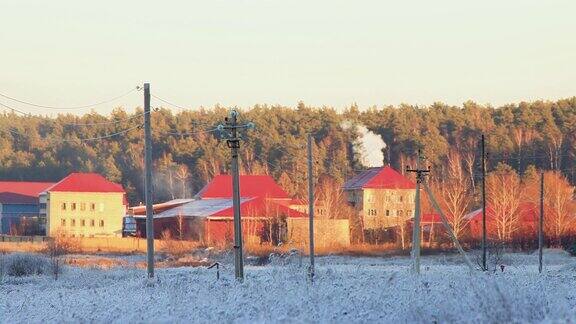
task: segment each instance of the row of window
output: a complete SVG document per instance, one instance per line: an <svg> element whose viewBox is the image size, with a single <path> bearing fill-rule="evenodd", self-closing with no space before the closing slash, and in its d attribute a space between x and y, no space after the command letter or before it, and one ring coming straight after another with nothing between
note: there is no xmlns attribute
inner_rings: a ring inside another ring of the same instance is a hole
<svg viewBox="0 0 576 324"><path fill-rule="evenodd" d="M104 210L104 204L99 202L98 207L96 203L92 203L80 202L81 203L72 202L70 203L64 202L62 203L61 204L61 210L64 211L70 210L71 211L77 211L75 210L86 211L88 207L90 212L95 212L97 207L99 212L103 212Z"/></svg>
<svg viewBox="0 0 576 324"><path fill-rule="evenodd" d="M88 220L88 221L84 219L80 219L79 222L79 226L83 227L87 226L88 223L90 227L95 227L96 221L93 219ZM76 219L70 219L69 222L65 219L61 219L61 226L67 226L68 223L70 227L75 227L77 224ZM99 220L98 224L100 228L101 227L104 227L104 220Z"/></svg>
<svg viewBox="0 0 576 324"><path fill-rule="evenodd" d="M385 216L398 216L396 217L411 216L412 214L412 210L405 210L407 211L401 210L391 210L387 209L386 211L385 209ZM368 209L367 211L367 215L370 216L377 216L378 214L378 210L376 209Z"/></svg>
<svg viewBox="0 0 576 324"><path fill-rule="evenodd" d="M405 200L405 196L403 195L386 195L385 197L385 201L388 202L404 202ZM367 202L370 203L374 203L375 201L375 196L373 195L367 195ZM413 199L413 196L410 194L408 194L406 198L407 200Z"/></svg>

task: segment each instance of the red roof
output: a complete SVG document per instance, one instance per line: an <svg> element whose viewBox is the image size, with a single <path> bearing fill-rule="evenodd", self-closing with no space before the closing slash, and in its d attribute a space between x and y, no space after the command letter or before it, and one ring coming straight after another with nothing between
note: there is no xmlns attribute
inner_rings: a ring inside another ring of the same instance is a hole
<svg viewBox="0 0 576 324"><path fill-rule="evenodd" d="M39 194L54 184L49 182L30 182L8 181L0 181L0 203L5 204L37 204Z"/></svg>
<svg viewBox="0 0 576 324"><path fill-rule="evenodd" d="M383 167L371 168L362 172L346 182L344 185L344 190L351 190L372 188L377 189L415 189L415 184L403 175L389 166Z"/></svg>
<svg viewBox="0 0 576 324"><path fill-rule="evenodd" d="M186 204L194 200L191 199L175 199L170 201L162 203L153 204L153 214L157 214L170 209ZM130 207L133 215L146 215L146 205L136 206Z"/></svg>
<svg viewBox="0 0 576 324"><path fill-rule="evenodd" d="M421 218L421 222L424 223L442 223L440 215L435 213L430 213L426 214L423 214Z"/></svg>
<svg viewBox="0 0 576 324"><path fill-rule="evenodd" d="M121 185L109 181L101 175L96 173L72 173L45 191L54 192L90 192L111 193L109 192L121 193L125 192Z"/></svg>
<svg viewBox="0 0 576 324"><path fill-rule="evenodd" d="M290 199L290 196L275 182L273 178L267 175L240 175L240 197L253 198L282 199ZM212 198L232 198L232 177L229 175L217 175L214 179L203 188L196 196L203 199Z"/></svg>
<svg viewBox="0 0 576 324"><path fill-rule="evenodd" d="M297 218L308 217L307 214L302 213L285 206L263 198L255 198L240 204L241 218L270 218L278 215L293 218ZM233 206L210 215L210 217L233 217L234 213Z"/></svg>

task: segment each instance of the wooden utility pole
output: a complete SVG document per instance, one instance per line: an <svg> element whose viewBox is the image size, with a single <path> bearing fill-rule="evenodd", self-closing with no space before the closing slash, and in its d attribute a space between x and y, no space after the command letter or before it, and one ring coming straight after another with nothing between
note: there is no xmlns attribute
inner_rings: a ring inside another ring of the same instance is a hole
<svg viewBox="0 0 576 324"><path fill-rule="evenodd" d="M315 273L314 246L314 195L313 172L312 142L312 135L308 134L307 144L308 166L308 188L309 210L309 238L310 260L309 277L312 283L313 282Z"/></svg>
<svg viewBox="0 0 576 324"><path fill-rule="evenodd" d="M487 237L486 214L486 188L485 184L486 174L486 166L485 143L485 138L483 133L481 139L481 159L482 181L482 270L487 271Z"/></svg>
<svg viewBox="0 0 576 324"><path fill-rule="evenodd" d="M539 273L542 273L543 267L543 246L544 236L543 232L544 220L544 172L541 172L540 187L540 212L539 219L538 236L539 258Z"/></svg>
<svg viewBox="0 0 576 324"><path fill-rule="evenodd" d="M415 204L415 212L413 226L412 249L411 253L412 263L412 269L416 274L420 274L420 255L421 251L420 242L421 218L420 203L420 191L421 183L423 182L425 174L429 172L429 169L420 169L421 152L422 151L418 150L418 155L416 163L416 169L410 169L409 166L406 168L406 172L412 172L416 173L416 181Z"/></svg>
<svg viewBox="0 0 576 324"><path fill-rule="evenodd" d="M154 277L154 237L153 214L152 164L152 146L151 123L150 96L150 87L149 83L144 83L144 117L145 139L145 191L146 213L146 227L147 249L147 271L149 279Z"/></svg>
<svg viewBox="0 0 576 324"><path fill-rule="evenodd" d="M240 207L240 187L238 153L240 146L240 138L238 134L238 129L254 129L254 123L249 123L245 125L238 125L238 121L237 121L239 113L235 110L231 110L230 114L225 120L225 124L217 126L219 131L228 131L228 133L222 134L227 140L227 144L231 151L231 164L232 178L233 200L234 222L234 243L235 265L235 278L242 281L244 277L243 246L242 231L242 225Z"/></svg>
<svg viewBox="0 0 576 324"><path fill-rule="evenodd" d="M439 215L447 233L448 233L458 251L463 257L471 272L474 268L472 263L464 251L456 237L445 215L441 209L426 181L425 176L430 172L430 168L422 169L420 167L421 157L421 153L419 149L416 169L411 169L407 168L406 172L415 172L417 176L415 200L415 212L413 234L413 245L412 250L413 270L416 274L420 274L420 227L421 223L420 216L420 188L423 187L426 192L433 207Z"/></svg>
<svg viewBox="0 0 576 324"><path fill-rule="evenodd" d="M242 227L240 208L240 187L238 158L239 140L237 133L237 118L238 114L236 110L232 110L230 114L229 125L231 128L232 138L228 142L230 149L231 147L232 160L231 164L232 174L233 198L234 224L234 237L235 265L235 274L237 279L243 280L244 276L243 261L243 250Z"/></svg>

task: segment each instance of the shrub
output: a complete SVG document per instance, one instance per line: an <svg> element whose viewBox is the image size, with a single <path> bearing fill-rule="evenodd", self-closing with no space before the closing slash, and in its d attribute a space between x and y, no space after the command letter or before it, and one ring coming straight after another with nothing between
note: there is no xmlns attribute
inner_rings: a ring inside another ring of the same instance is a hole
<svg viewBox="0 0 576 324"><path fill-rule="evenodd" d="M55 258L64 255L69 254L76 251L79 251L79 242L75 238L67 237L61 234L58 234L48 242L44 253L51 257Z"/></svg>
<svg viewBox="0 0 576 324"><path fill-rule="evenodd" d="M566 240L562 245L563 249L569 253L573 256L576 256L576 240Z"/></svg>
<svg viewBox="0 0 576 324"><path fill-rule="evenodd" d="M186 241L179 240L172 238L171 232L168 230L162 231L161 237L162 241L162 245L164 252L177 259L181 258L190 252L190 247L184 242Z"/></svg>
<svg viewBox="0 0 576 324"><path fill-rule="evenodd" d="M17 254L11 254L4 256L2 261L4 270L6 275L19 277L26 276L37 275L41 275L48 272L50 268L50 264L49 259L45 257L40 255L19 253Z"/></svg>
<svg viewBox="0 0 576 324"><path fill-rule="evenodd" d="M0 254L0 284L1 282L2 284L5 273L5 260L4 262L5 256Z"/></svg>

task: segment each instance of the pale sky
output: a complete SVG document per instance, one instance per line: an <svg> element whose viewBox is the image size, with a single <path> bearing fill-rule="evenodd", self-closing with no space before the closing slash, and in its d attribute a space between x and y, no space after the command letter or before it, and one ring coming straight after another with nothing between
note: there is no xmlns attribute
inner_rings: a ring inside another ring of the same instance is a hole
<svg viewBox="0 0 576 324"><path fill-rule="evenodd" d="M356 102L361 108L403 103L429 104L438 101L456 105L468 100L496 105L523 100L557 99L576 95L576 1L496 0L471 1L453 0L423 1L255 0L153 1L1 0L0 5L0 93L44 105L66 106L87 104L113 97L149 80L153 93L178 104L192 107L220 105L245 107L260 103L295 106L299 100L311 105L342 108ZM115 103L130 110L142 103L141 93L135 93ZM17 104L0 98L0 102L34 113L48 113L52 111ZM94 110L107 114L113 105L105 105Z"/></svg>

